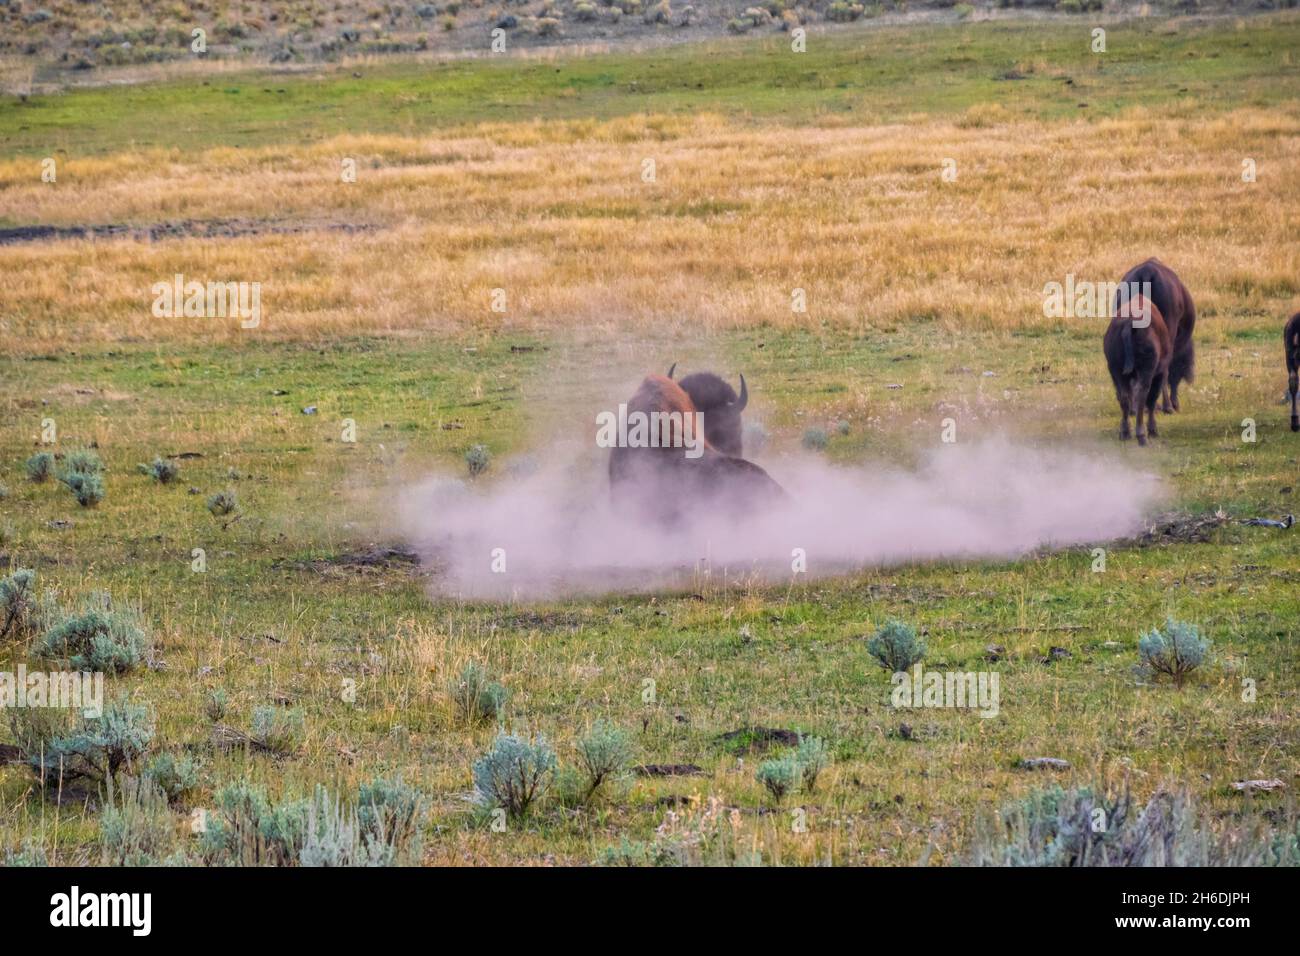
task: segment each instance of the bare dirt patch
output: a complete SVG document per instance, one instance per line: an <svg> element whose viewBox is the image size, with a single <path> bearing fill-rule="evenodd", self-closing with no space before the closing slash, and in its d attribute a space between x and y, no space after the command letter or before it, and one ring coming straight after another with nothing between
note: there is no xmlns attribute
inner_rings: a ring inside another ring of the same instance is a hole
<svg viewBox="0 0 1300 956"><path fill-rule="evenodd" d="M327 220L287 220L235 218L207 220L184 220L139 224L124 223L56 225L27 225L0 229L0 246L69 240L106 240L125 239L154 242L190 238L234 238L259 235L288 235L312 232L334 232L353 233L373 231L376 227L372 224Z"/></svg>
<svg viewBox="0 0 1300 956"><path fill-rule="evenodd" d="M337 576L353 574L377 574L396 570L411 574L420 573L421 565L419 556L411 550L395 546L374 546L363 550L348 552L320 559L301 561L278 561L274 567L313 572L328 576Z"/></svg>

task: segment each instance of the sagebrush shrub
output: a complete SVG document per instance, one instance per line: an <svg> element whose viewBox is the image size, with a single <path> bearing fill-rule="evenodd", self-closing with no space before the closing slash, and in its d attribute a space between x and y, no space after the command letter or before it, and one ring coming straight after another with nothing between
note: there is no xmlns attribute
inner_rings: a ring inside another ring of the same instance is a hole
<svg viewBox="0 0 1300 956"><path fill-rule="evenodd" d="M232 490L223 490L212 495L207 499L206 506L210 513L216 517L224 517L234 512L238 506L237 497Z"/></svg>
<svg viewBox="0 0 1300 956"><path fill-rule="evenodd" d="M756 778L769 792L778 801L797 788L802 777L800 765L794 756L788 755L783 757L764 761L757 769Z"/></svg>
<svg viewBox="0 0 1300 956"><path fill-rule="evenodd" d="M826 449L829 443L829 437L825 429L818 427L807 428L802 437L802 444L805 449L812 450L822 450Z"/></svg>
<svg viewBox="0 0 1300 956"><path fill-rule="evenodd" d="M830 754L821 738L809 736L801 737L799 746L795 755L795 759L799 766L801 779L804 789L810 793L814 791L818 777L830 765Z"/></svg>
<svg viewBox="0 0 1300 956"><path fill-rule="evenodd" d="M494 681L485 669L476 662L470 661L463 668L459 676L450 683L448 692L461 719L465 722L471 724L488 719L499 719L509 695L505 687Z"/></svg>
<svg viewBox="0 0 1300 956"><path fill-rule="evenodd" d="M199 844L207 862L222 865L254 866L263 865L284 866L298 860L306 838L309 802L294 799L272 804L264 789L241 780L222 787L214 796L214 810L209 816Z"/></svg>
<svg viewBox="0 0 1300 956"><path fill-rule="evenodd" d="M385 843L366 838L358 821L356 809L344 805L338 796L331 797L323 787L317 787L314 798L308 805L303 841L298 853L298 863L305 867L363 867L392 865L392 849Z"/></svg>
<svg viewBox="0 0 1300 956"><path fill-rule="evenodd" d="M26 459L25 468L28 478L35 483L42 483L49 480L55 473L55 458L50 452L39 452Z"/></svg>
<svg viewBox="0 0 1300 956"><path fill-rule="evenodd" d="M146 763L142 777L151 781L166 795L169 801L175 801L187 795L197 788L199 782L200 762L188 753L161 752L155 755Z"/></svg>
<svg viewBox="0 0 1300 956"><path fill-rule="evenodd" d="M99 718L82 718L79 724L70 730L58 724L46 724L29 729L19 744L27 761L47 786L75 777L82 777L104 782L123 769L132 770L146 754L154 736L154 718L148 706L121 699L108 706Z"/></svg>
<svg viewBox="0 0 1300 956"><path fill-rule="evenodd" d="M73 494L79 505L88 508L94 507L104 499L106 493L100 474L94 473L70 472L59 476L59 480L65 484Z"/></svg>
<svg viewBox="0 0 1300 956"><path fill-rule="evenodd" d="M476 477L486 472L490 464L491 456L489 449L481 444L476 444L466 452L465 459L470 476Z"/></svg>
<svg viewBox="0 0 1300 956"><path fill-rule="evenodd" d="M925 641L917 636L914 630L908 624L890 619L868 641L867 650L885 669L893 673L906 671L923 658L927 649Z"/></svg>
<svg viewBox="0 0 1300 956"><path fill-rule="evenodd" d="M103 473L103 464L97 452L90 448L79 448L68 452L63 456L60 478L66 481L66 476L75 474L88 475L97 475Z"/></svg>
<svg viewBox="0 0 1300 956"><path fill-rule="evenodd" d="M533 742L501 731L488 751L473 764L474 798L482 806L503 808L512 817L522 817L545 788L557 765L556 755L540 733Z"/></svg>
<svg viewBox="0 0 1300 956"><path fill-rule="evenodd" d="M183 862L183 853L177 851L177 831L176 822L169 809L167 797L155 781L147 777L136 778L122 777L115 788L108 780L108 795L99 819L101 853L104 866L153 866L161 863L178 864Z"/></svg>
<svg viewBox="0 0 1300 956"><path fill-rule="evenodd" d="M629 841L626 837L622 837L618 845L603 848L596 858L596 865L608 867L672 867L682 865L675 848L660 842Z"/></svg>
<svg viewBox="0 0 1300 956"><path fill-rule="evenodd" d="M1114 799L1087 787L1065 790L1058 786L1036 791L1004 807L991 827L982 825L964 862L975 865L1087 867L1216 866L1296 866L1300 861L1294 814L1285 828L1275 828L1264 814L1217 824L1212 816L1200 811L1188 792L1157 791L1144 806L1135 803L1127 792Z"/></svg>
<svg viewBox="0 0 1300 956"><path fill-rule="evenodd" d="M253 715L250 736L266 749L278 754L287 755L295 753L301 746L305 737L305 725L303 715L300 710L269 705L256 708Z"/></svg>
<svg viewBox="0 0 1300 956"><path fill-rule="evenodd" d="M1141 637L1139 643L1139 656L1143 665L1156 673L1168 675L1181 687L1187 675L1204 664L1209 655L1210 641L1202 636L1196 625L1168 617L1163 632L1156 628Z"/></svg>
<svg viewBox="0 0 1300 956"><path fill-rule="evenodd" d="M631 737L625 730L599 719L586 734L577 741L576 748L579 762L585 775L586 798L590 798L606 781L625 774L629 768L634 755Z"/></svg>
<svg viewBox="0 0 1300 956"><path fill-rule="evenodd" d="M38 615L38 603L34 593L35 572L29 569L19 568L12 574L0 580L0 642L11 634L20 638L30 635L34 622Z"/></svg>
<svg viewBox="0 0 1300 956"><path fill-rule="evenodd" d="M224 719L228 710L228 701L226 692L220 688L210 691L206 696L204 702L204 714L211 722L215 723Z"/></svg>
<svg viewBox="0 0 1300 956"><path fill-rule="evenodd" d="M360 787L357 799L357 818L363 836L376 846L388 846L391 861L398 862L418 860L422 842L422 826L425 809L425 799L418 790L400 781L379 778Z"/></svg>
<svg viewBox="0 0 1300 956"><path fill-rule="evenodd" d="M29 836L18 849L12 849L6 848L0 858L0 865L7 867L21 868L38 867L47 867L49 863L48 855L42 841Z"/></svg>
<svg viewBox="0 0 1300 956"><path fill-rule="evenodd" d="M50 627L40 642L37 651L41 656L66 659L74 669L108 673L125 673L147 659L151 649L151 641L137 614L133 610L113 608L107 599L101 599L100 606L89 606L84 611L64 616Z"/></svg>
<svg viewBox="0 0 1300 956"><path fill-rule="evenodd" d="M148 465L140 465L141 470L155 481L161 484L168 484L176 480L179 476L179 468L176 463L162 458L156 458Z"/></svg>

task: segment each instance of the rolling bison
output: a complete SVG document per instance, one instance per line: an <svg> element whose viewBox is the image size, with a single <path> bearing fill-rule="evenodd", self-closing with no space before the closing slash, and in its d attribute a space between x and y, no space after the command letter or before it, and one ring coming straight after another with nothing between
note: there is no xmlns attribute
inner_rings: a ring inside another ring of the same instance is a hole
<svg viewBox="0 0 1300 956"><path fill-rule="evenodd" d="M679 382L681 389L689 395L696 409L704 414L705 437L711 446L724 454L739 457L743 455L743 431L741 416L748 402L747 388L743 373L740 377L740 390L739 394L719 376L710 372L701 372L688 375ZM676 363L668 371L667 378L672 379Z"/></svg>
<svg viewBox="0 0 1300 956"><path fill-rule="evenodd" d="M1300 312L1296 312L1287 322L1284 331L1284 343L1288 377L1288 389L1291 407L1291 431L1300 431L1300 414L1297 410L1297 393L1300 389L1298 374L1300 370Z"/></svg>
<svg viewBox="0 0 1300 956"><path fill-rule="evenodd" d="M1104 338L1104 351L1122 414L1120 436L1124 441L1130 437L1129 415L1132 410L1136 418L1136 437L1140 445L1146 445L1147 429L1152 437L1158 436L1155 418L1155 406L1170 371L1171 361L1176 351L1171 333L1159 308L1151 301L1138 294L1118 305Z"/></svg>
<svg viewBox="0 0 1300 956"><path fill-rule="evenodd" d="M1162 411L1167 414L1180 410L1178 388L1182 381L1192 381L1194 372L1194 353L1193 336L1196 318L1195 306L1189 291L1173 271L1157 259L1153 257L1130 269L1123 278L1116 296L1115 306L1117 313L1129 290L1143 288L1143 283L1149 283L1149 297L1160 312L1171 338L1173 351L1170 357L1167 378L1162 390Z"/></svg>
<svg viewBox="0 0 1300 956"><path fill-rule="evenodd" d="M716 449L708 439L708 412L703 415L704 438L686 433L699 442L699 454L692 457L682 445L661 439L653 446L616 444L611 450L609 469L611 497L616 509L659 524L672 525L692 515L724 515L736 518L786 499L785 491L759 466ZM666 376L649 375L626 404L626 418L630 421L639 413L654 421L692 420L699 410L684 387Z"/></svg>

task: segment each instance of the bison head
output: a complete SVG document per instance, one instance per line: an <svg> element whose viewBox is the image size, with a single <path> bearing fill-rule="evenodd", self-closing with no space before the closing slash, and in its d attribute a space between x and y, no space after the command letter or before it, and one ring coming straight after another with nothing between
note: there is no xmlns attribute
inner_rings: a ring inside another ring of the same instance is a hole
<svg viewBox="0 0 1300 956"><path fill-rule="evenodd" d="M748 403L747 387L742 373L740 377L740 390L739 394L719 376L710 372L701 372L687 376L678 383L690 398L696 409L703 413L705 438L712 447L729 456L740 457L743 453L743 443L741 414ZM668 371L668 378L672 378L676 363Z"/></svg>

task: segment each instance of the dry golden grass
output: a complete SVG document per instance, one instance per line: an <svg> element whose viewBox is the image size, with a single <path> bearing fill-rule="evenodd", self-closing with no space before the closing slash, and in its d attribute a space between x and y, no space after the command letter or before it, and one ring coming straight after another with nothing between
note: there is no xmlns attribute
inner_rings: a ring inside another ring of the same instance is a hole
<svg viewBox="0 0 1300 956"><path fill-rule="evenodd" d="M276 338L421 330L613 328L661 323L717 330L760 323L864 329L931 317L950 330L1043 327L1041 287L1072 272L1080 279L1111 280L1147 254L1171 262L1193 289L1203 315L1282 314L1300 287L1300 247L1297 243L1300 112L1238 110L1209 118L1162 118L1136 109L1111 122L1009 122L979 107L954 122L927 119L885 127L748 128L710 116L478 126L431 138L346 137L309 145L187 154L157 151L68 160L54 185L42 183L32 159L0 162L0 184L12 222L70 224L250 218L366 225L371 229L148 242L71 240L0 247L0 346L11 352L48 350L83 341L231 340L250 335ZM265 320L253 334L223 320L153 318L150 286L178 272L198 280L261 281ZM357 158L357 182L341 182L342 158ZM493 288L506 290L507 313L489 309ZM790 309L795 288L807 291L807 314ZM1241 182L1245 158L1257 162L1258 182ZM945 157L958 162L955 183L939 176ZM656 165L653 183L641 177L647 159Z"/></svg>

